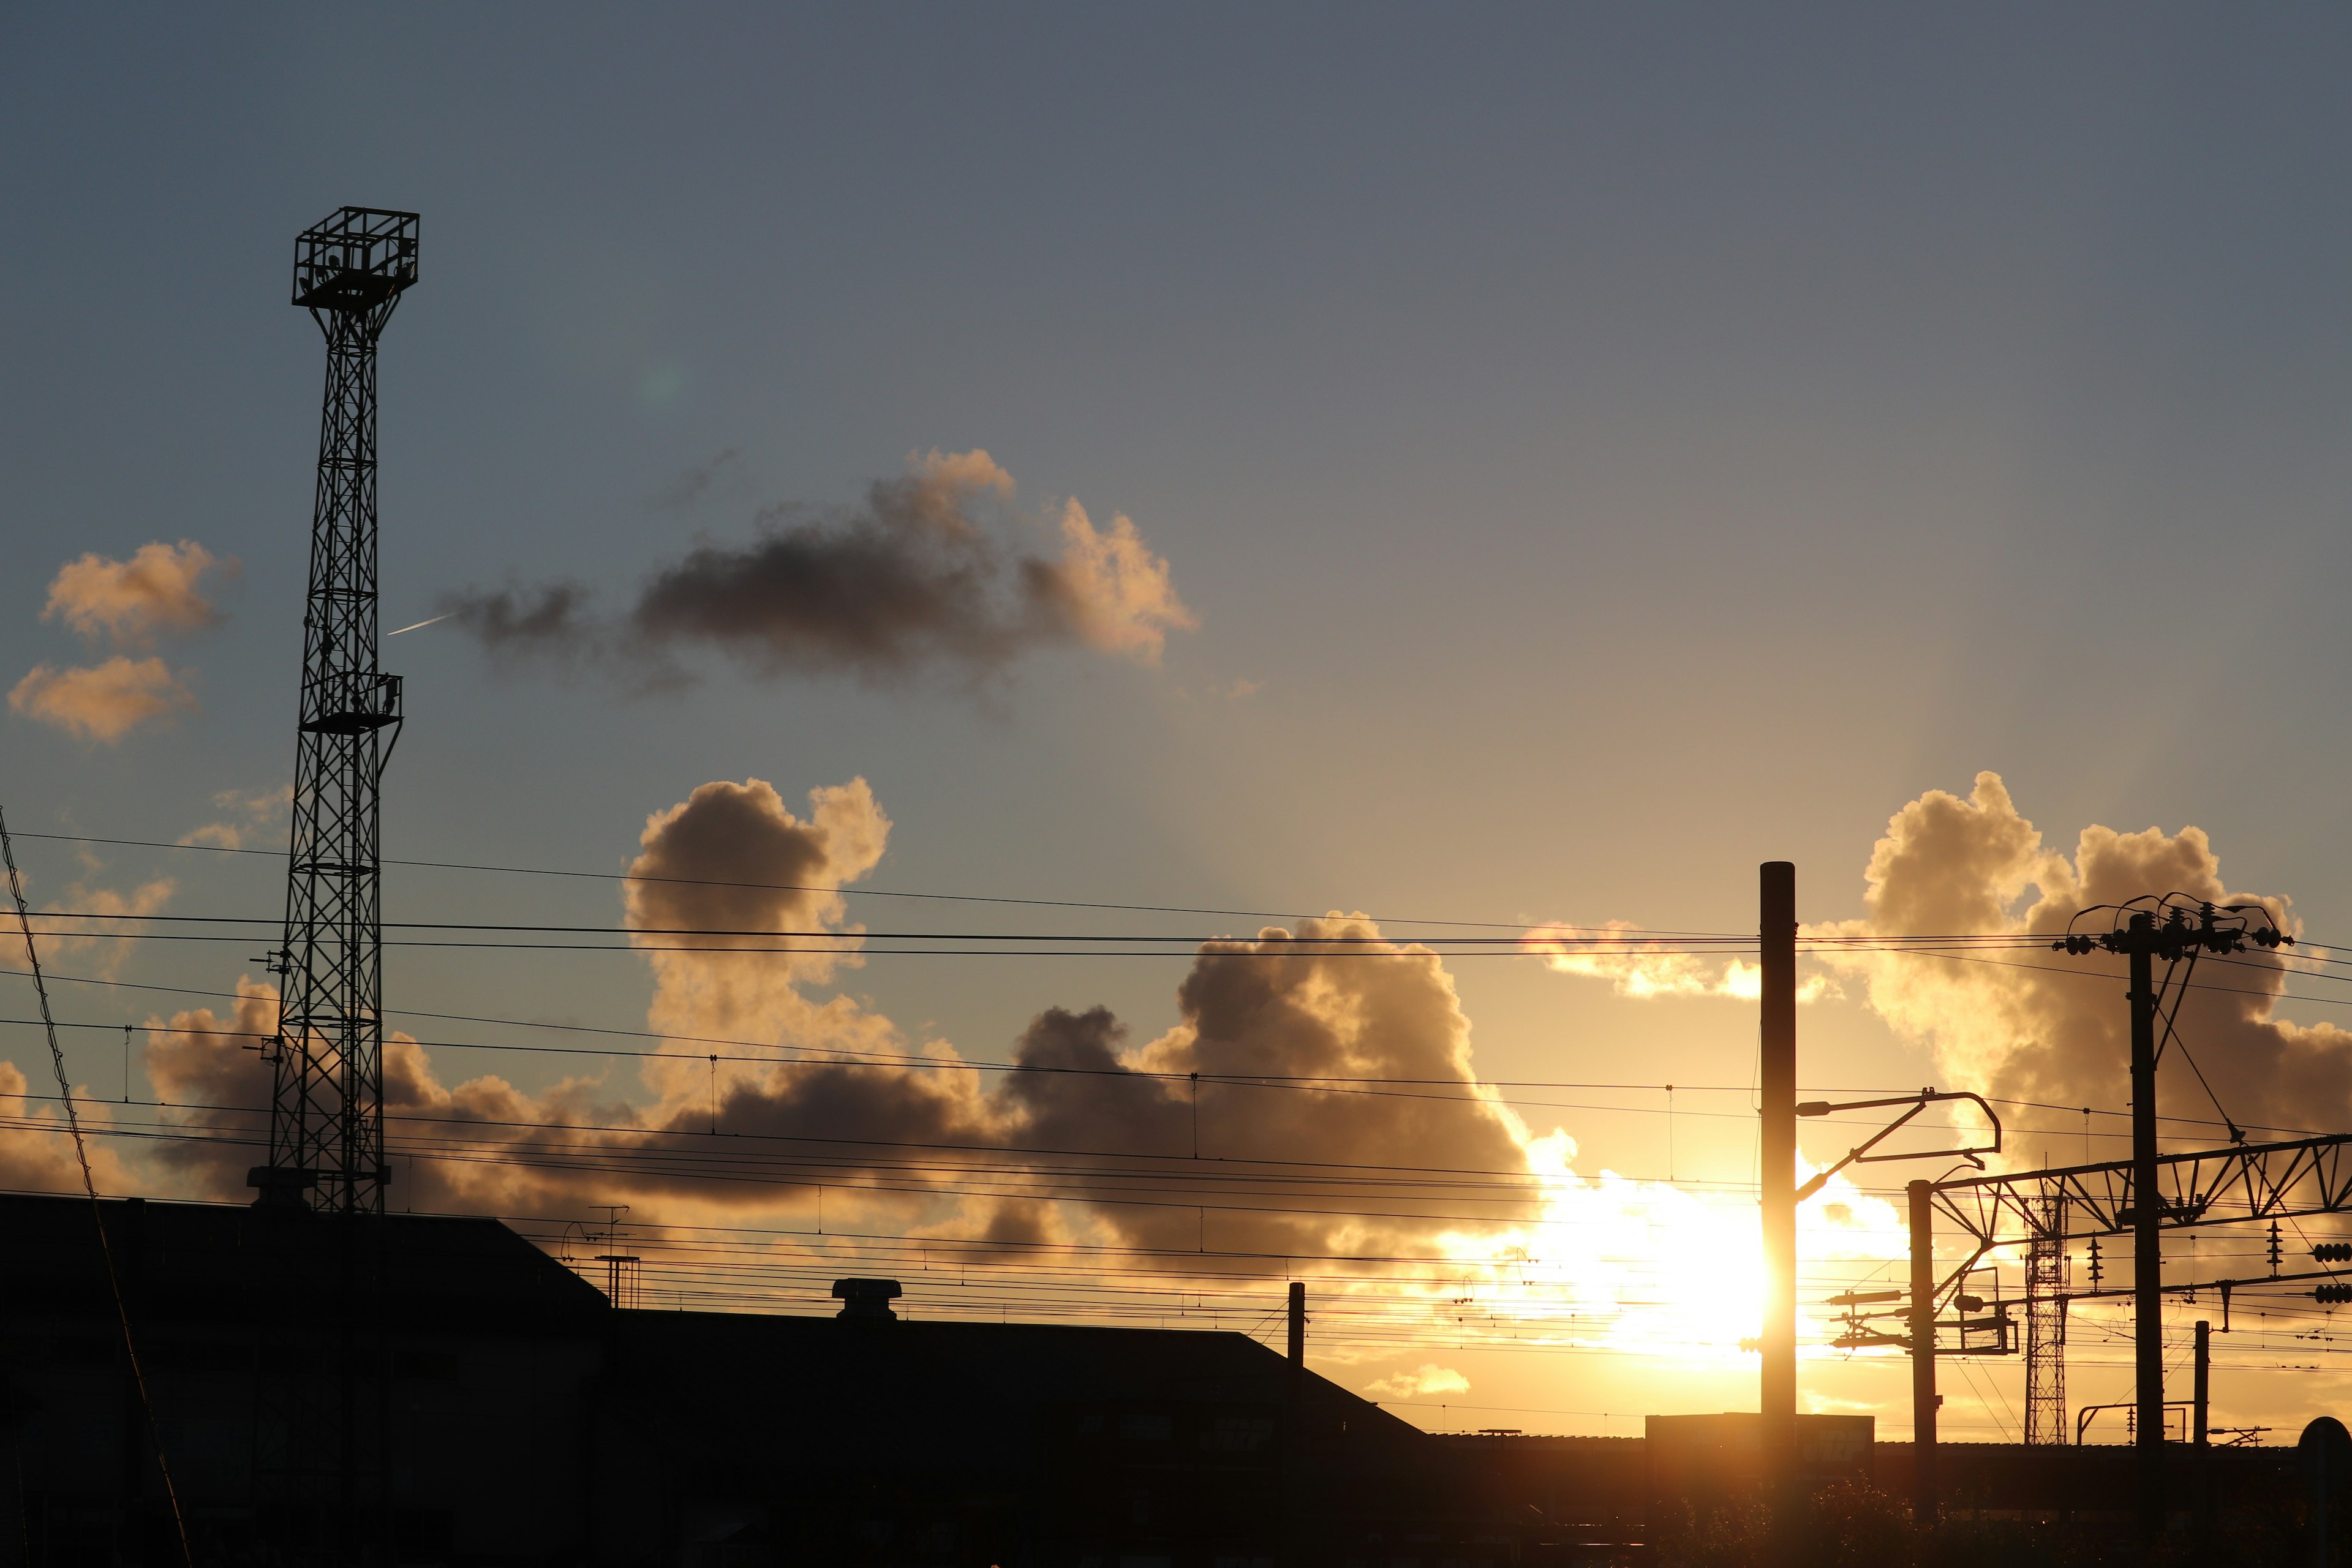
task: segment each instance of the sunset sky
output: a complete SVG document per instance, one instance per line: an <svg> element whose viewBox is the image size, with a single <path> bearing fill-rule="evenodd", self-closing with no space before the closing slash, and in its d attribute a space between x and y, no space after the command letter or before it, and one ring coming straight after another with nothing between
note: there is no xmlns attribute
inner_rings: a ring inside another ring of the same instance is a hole
<svg viewBox="0 0 2352 1568"><path fill-rule="evenodd" d="M393 1200L504 1214L544 1235L621 1202L651 1246L745 1262L738 1304L815 1312L834 1272L900 1273L909 1310L1264 1328L1286 1268L1157 1273L1181 1246L1418 1260L1317 1269L1317 1368L1428 1426L1631 1433L1626 1417L1752 1403L1755 1005L1682 934L1753 932L1759 861L1793 859L1803 921L1884 935L2046 928L2088 902L2170 888L2284 898L2308 944L2352 943L2352 752L2342 714L2352 415L2352 20L2338 8L1308 6L8 10L0 24L0 795L37 909L260 918L250 942L60 941L60 1018L138 1026L126 1121L231 1129L255 1059L205 1029L252 1016L281 885L284 845L322 348L287 289L294 235L346 203L421 212L422 268L382 345L383 626L409 711L385 793L391 857L597 874L581 879L393 867L388 921L953 933L950 953L825 958L394 947L388 985L406 1100L446 1120L562 1127L601 1163L593 1177L451 1160ZM1943 1086L2112 1113L2126 1104L2120 984L1862 958L1809 965L1799 1076L1809 1095ZM815 1184L646 1174L704 1116L739 1137L1072 1152L1053 1200L843 1160L827 1228L998 1244L995 1271L816 1239ZM2184 1037L2242 1124L2352 1129L2352 1036L2317 974L2185 1013ZM1198 1168L1125 1169L1112 1156L1191 1157L1187 1072L1458 1085L1432 1098L1203 1090L1198 1138L1267 1193L1276 1160L1327 1162L1358 1186L1225 1215ZM2292 1427L2350 1394L2331 1343L2281 1334L2221 1344L2216 1421ZM1901 1272L1890 1186L1927 1166L1887 1166L1812 1208L1806 1296ZM39 1031L8 1023L0 1186L66 1184ZM108 1139L102 1178L158 1195L238 1198L246 1150ZM1806 1398L1909 1429L1900 1364L1814 1351ZM1955 1436L2016 1435L2017 1358L1948 1376ZM1618 922L1669 935L1648 963L1548 962L1520 933ZM2079 1326L2073 1398L2120 1397L2128 1342L2101 1319ZM2005 1110L2021 1163L2084 1158L2079 1112ZM1469 1187L1366 1188L1373 1165L1482 1174L1533 1195L1506 1221ZM124 1094L121 1034L69 1028L70 1070L100 1100ZM611 880L638 870L816 887L788 895ZM654 1061L473 1047L553 1041L662 1052ZM1264 928L1358 943L1277 960ZM1101 935L1172 938L1142 957L1077 952ZM1485 952L1390 952L1439 934L1504 939ZM1012 1061L1091 1065L1094 1077L964 1071ZM1003 933L1051 935L1034 955L972 954ZM32 1017L30 986L0 974L0 1017ZM643 1032L562 1037L454 1016ZM2125 1152L2113 1115L2093 1119L2092 1158ZM2166 1083L2167 1110L2210 1116L2194 1085ZM1815 1162L1860 1134L1809 1126Z"/></svg>

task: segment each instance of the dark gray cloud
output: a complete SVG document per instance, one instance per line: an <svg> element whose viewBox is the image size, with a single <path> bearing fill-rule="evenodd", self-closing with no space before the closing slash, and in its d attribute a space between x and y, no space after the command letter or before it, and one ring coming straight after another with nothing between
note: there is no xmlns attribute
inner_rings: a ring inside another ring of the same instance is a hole
<svg viewBox="0 0 2352 1568"><path fill-rule="evenodd" d="M440 605L497 657L596 668L635 680L674 679L682 651L710 648L753 675L845 674L880 685L935 675L967 682L993 676L1030 649L1073 643L1155 661L1169 630L1195 624L1173 591L1165 562L1150 552L1125 517L1100 531L1073 501L1060 517L1061 553L1051 557L1017 544L1008 510L1013 481L985 452L929 455L902 477L873 482L863 506L837 513L774 508L748 543L704 542L653 574L625 611L604 616L577 584L518 584L445 595Z"/></svg>

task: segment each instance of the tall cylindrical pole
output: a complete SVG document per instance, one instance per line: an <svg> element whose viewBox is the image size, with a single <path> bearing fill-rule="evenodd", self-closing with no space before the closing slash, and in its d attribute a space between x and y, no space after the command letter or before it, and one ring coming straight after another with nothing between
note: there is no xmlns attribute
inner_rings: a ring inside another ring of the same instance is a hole
<svg viewBox="0 0 2352 1568"><path fill-rule="evenodd" d="M2128 931L2133 1165L2135 1345L2138 1510L2143 1530L2160 1529L2165 1512L2160 1210L2157 1188L2156 1034L2157 999L2152 974L2154 920L2143 912L2131 917Z"/></svg>
<svg viewBox="0 0 2352 1568"><path fill-rule="evenodd" d="M1304 1368L1306 1335L1306 1288L1303 1282L1294 1281L1287 1288L1287 1348L1290 1365L1296 1371Z"/></svg>
<svg viewBox="0 0 2352 1568"><path fill-rule="evenodd" d="M1924 1527L1933 1522L1937 1511L1937 1394L1935 1348L1935 1286L1932 1190L1930 1182L1918 1178L1908 1184L1910 1252L1910 1328L1914 1443L1913 1504L1915 1524Z"/></svg>
<svg viewBox="0 0 2352 1568"><path fill-rule="evenodd" d="M2200 1319L2194 1325L2192 1430L2191 1461L2195 1468L2191 1487L2195 1525L2200 1541L2207 1538L2210 1524L2210 1322Z"/></svg>
<svg viewBox="0 0 2352 1568"><path fill-rule="evenodd" d="M1767 1483L1777 1503L1792 1491L1797 1477L1795 1423L1797 1391L1796 1291L1797 1247L1795 1184L1796 1138L1795 903L1793 863L1774 860L1759 867L1761 1005L1760 1037L1760 1182L1765 1297L1762 1306L1760 1380L1761 1449Z"/></svg>
<svg viewBox="0 0 2352 1568"><path fill-rule="evenodd" d="M2200 1320L2194 1324L2192 1443L2201 1449L2209 1444L2210 1321Z"/></svg>

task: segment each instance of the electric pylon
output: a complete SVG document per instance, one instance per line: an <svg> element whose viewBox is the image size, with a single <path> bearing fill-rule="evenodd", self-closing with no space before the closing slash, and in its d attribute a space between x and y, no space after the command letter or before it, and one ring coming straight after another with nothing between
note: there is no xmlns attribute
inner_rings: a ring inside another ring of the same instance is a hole
<svg viewBox="0 0 2352 1568"><path fill-rule="evenodd" d="M263 1205L308 1205L341 1213L381 1212L386 1179L383 1126L380 778L401 721L400 679L378 670L376 424L378 339L404 291L417 279L418 216L347 206L299 237L292 302L310 310L326 336L327 361L304 625L304 656L283 943L271 965L282 976L280 1026L272 1051L274 1084L268 1163L248 1173Z"/></svg>

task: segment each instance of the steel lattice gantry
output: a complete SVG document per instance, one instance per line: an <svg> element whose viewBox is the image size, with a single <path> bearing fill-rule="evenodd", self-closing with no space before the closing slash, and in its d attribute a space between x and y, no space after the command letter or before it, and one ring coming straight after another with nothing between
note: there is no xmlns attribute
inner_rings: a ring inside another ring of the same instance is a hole
<svg viewBox="0 0 2352 1568"><path fill-rule="evenodd" d="M2352 1134L2335 1134L2274 1142L2159 1154L2151 1163L2154 1181L2143 1190L2135 1180L2137 1159L1910 1184L1912 1272L1908 1344L1914 1364L1915 1516L1932 1519L1935 1510L1935 1357L1951 1352L1937 1343L1937 1313L1958 1296L1967 1276L1990 1251L2016 1247L2062 1248L2067 1240L2132 1235L2137 1230L2143 1199L2150 1200L2159 1232L2320 1215L2352 1215ZM1933 1241L1938 1218L1959 1228L1969 1243L1963 1259L1938 1278ZM2182 1281L2161 1290L2283 1282L2314 1276L2296 1274L2259 1280ZM2126 1291L2066 1290L2061 1300ZM2154 1321L2142 1315L2137 1332L2147 1333Z"/></svg>
<svg viewBox="0 0 2352 1568"><path fill-rule="evenodd" d="M2277 1142L2163 1154L2156 1160L2156 1214L2163 1229L2352 1211L2352 1135L2337 1134ZM2138 1216L2130 1161L1960 1179L1933 1184L1934 1208L1970 1238L1968 1261L1945 1278L1941 1290L1956 1289L1960 1273L1995 1248L2030 1244L2039 1236L2077 1238L2131 1234Z"/></svg>
<svg viewBox="0 0 2352 1568"><path fill-rule="evenodd" d="M417 272L418 217L414 214L347 207L299 237L292 302L310 310L326 335L327 363L304 621L304 650L284 937L272 964L283 980L280 1028L273 1046L274 1086L268 1160L248 1175L263 1204L302 1205L344 1213L381 1211L386 1180L383 1124L380 778L401 720L400 679L378 670L376 351L379 335Z"/></svg>

